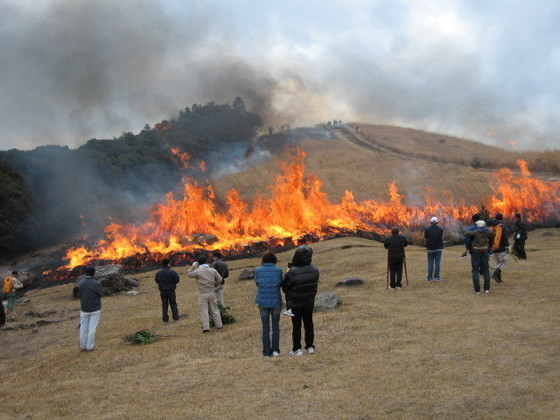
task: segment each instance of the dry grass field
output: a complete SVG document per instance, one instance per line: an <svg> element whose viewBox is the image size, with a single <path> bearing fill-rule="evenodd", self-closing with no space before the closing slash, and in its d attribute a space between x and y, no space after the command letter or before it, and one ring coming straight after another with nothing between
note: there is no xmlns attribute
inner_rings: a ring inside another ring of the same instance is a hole
<svg viewBox="0 0 560 420"><path fill-rule="evenodd" d="M26 329L0 331L2 362L0 366L0 419L255 419L545 419L560 418L560 315L557 308L560 298L558 255L560 248L560 229L530 231L527 247L529 260L509 263L502 284L492 283L491 295L473 296L468 259L460 259L461 247L445 248L442 264L442 283L425 283L425 250L410 246L407 251L409 285L397 292L385 289L386 254L380 243L356 238L341 238L314 244L314 261L321 271L319 292L336 291L344 302L336 311L315 313L316 355L288 356L291 345L291 320L281 316L281 358L262 358L260 344L260 321L254 301L255 287L253 281L237 281L242 268L260 264L258 258L230 261L231 276L226 285L225 298L238 322L202 335L196 313L196 287L185 275L185 267L177 268L182 277L178 290L179 311L187 316L177 323L163 324L160 319L160 303L152 272L138 275L141 294L134 296L123 294L104 298L102 315L96 338L97 352L81 353L78 347L78 301L71 298L71 284L26 292L29 301L18 306L6 326L27 325ZM150 345L128 345L121 338L145 328L164 337ZM335 287L336 281L349 276L363 277L365 285L345 288ZM279 265L285 269L293 251L279 253ZM62 322L41 326L31 326L40 319L56 319ZM32 312L45 314L38 318L25 315Z"/></svg>

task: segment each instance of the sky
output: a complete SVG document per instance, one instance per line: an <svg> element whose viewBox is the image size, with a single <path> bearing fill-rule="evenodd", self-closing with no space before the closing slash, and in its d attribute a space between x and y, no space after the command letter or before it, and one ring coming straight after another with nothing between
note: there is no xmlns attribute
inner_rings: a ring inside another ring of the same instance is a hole
<svg viewBox="0 0 560 420"><path fill-rule="evenodd" d="M331 120L403 126L462 137L506 148L545 150L560 147L560 0L357 0L323 1L281 0L0 0L0 113L2 120L0 151L15 148L27 150L44 145L65 145L75 149L92 138L109 139L176 116L179 111L194 104L230 103L239 95L245 100L248 109L260 113L267 127L314 125Z"/></svg>

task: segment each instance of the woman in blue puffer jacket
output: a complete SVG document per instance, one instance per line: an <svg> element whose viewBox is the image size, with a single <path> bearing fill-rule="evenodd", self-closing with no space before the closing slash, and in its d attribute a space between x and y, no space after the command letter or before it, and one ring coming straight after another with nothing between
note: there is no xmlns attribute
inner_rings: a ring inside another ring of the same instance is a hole
<svg viewBox="0 0 560 420"><path fill-rule="evenodd" d="M283 273L282 269L276 266L277 258L273 252L268 251L263 254L262 261L262 265L255 270L255 281L258 288L255 301L259 308L262 324L262 332L263 356L268 357L272 356L276 357L280 355L279 340L280 332L279 323L282 304L282 299L280 290L283 278ZM272 327L272 344L270 336L270 324Z"/></svg>

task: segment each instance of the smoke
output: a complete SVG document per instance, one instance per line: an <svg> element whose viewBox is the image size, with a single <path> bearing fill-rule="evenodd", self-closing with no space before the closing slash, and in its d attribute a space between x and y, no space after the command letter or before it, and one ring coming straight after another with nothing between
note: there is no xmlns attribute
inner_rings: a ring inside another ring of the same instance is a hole
<svg viewBox="0 0 560 420"><path fill-rule="evenodd" d="M559 148L560 108L560 71L560 5L546 0L473 3L467 0L402 2L382 0L331 2L261 2L129 0L46 0L41 2L0 0L0 79L3 132L0 149L29 149L49 143L77 147L91 138L111 138L173 116L180 110L195 103L228 102L242 95L249 109L262 115L266 127L313 125L331 119L400 125L464 137L506 147L514 143L520 148Z"/></svg>

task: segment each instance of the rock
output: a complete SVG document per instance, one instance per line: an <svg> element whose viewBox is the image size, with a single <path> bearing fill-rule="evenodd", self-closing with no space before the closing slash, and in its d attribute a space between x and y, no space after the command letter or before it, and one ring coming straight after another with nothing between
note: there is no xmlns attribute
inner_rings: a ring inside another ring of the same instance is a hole
<svg viewBox="0 0 560 420"><path fill-rule="evenodd" d="M125 277L124 282L124 286L127 288L133 287L136 288L140 286L139 282L135 279L133 278Z"/></svg>
<svg viewBox="0 0 560 420"><path fill-rule="evenodd" d="M42 319L40 320L39 320L35 323L39 326L48 325L50 324L62 322L59 320L48 320Z"/></svg>
<svg viewBox="0 0 560 420"><path fill-rule="evenodd" d="M336 286L351 286L360 285L364 283L363 279L357 278L346 278L341 280L336 283Z"/></svg>
<svg viewBox="0 0 560 420"><path fill-rule="evenodd" d="M52 309L48 310L40 312L30 311L25 314L25 316L30 317L42 318L51 315L56 314L58 311L55 309Z"/></svg>
<svg viewBox="0 0 560 420"><path fill-rule="evenodd" d="M140 294L140 292L135 290L131 290L124 293L127 293L125 294L136 296Z"/></svg>
<svg viewBox="0 0 560 420"><path fill-rule="evenodd" d="M333 292L327 291L318 296L315 301L314 311L319 311L334 310L339 305L343 303L337 293Z"/></svg>
<svg viewBox="0 0 560 420"><path fill-rule="evenodd" d="M125 280L123 270L123 266L114 264L105 265L96 267L96 272L95 276L101 283L103 287L103 294L108 295L125 290ZM78 285L81 280L87 276L81 275L76 279L73 290L73 296L77 299L79 296L79 292Z"/></svg>
<svg viewBox="0 0 560 420"><path fill-rule="evenodd" d="M250 280L255 278L255 267L248 267L244 269L243 269L239 276L238 280L242 281L245 280Z"/></svg>
<svg viewBox="0 0 560 420"><path fill-rule="evenodd" d="M545 231L547 232L543 232L542 235L545 236L554 236L554 233L549 231Z"/></svg>

